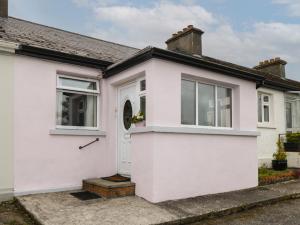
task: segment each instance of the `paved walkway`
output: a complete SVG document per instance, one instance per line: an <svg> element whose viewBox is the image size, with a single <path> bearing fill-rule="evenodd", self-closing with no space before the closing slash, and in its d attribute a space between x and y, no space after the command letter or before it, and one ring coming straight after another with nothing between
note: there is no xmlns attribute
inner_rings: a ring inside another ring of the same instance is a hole
<svg viewBox="0 0 300 225"><path fill-rule="evenodd" d="M261 207L253 208L253 209L223 217L220 218L208 219L191 225L300 225L300 199L293 199L274 204Z"/></svg>
<svg viewBox="0 0 300 225"><path fill-rule="evenodd" d="M104 225L108 224L121 225L129 224L133 225L154 224L164 224L162 223L175 224L192 223L206 218L210 216L217 216L229 214L260 205L276 202L281 200L300 197L300 181L291 181L289 182L266 186L250 190L246 190L215 195L205 196L181 200L164 202L157 204L152 204L138 197L128 197L104 200L106 199L81 201L73 197L67 192L41 194L18 197L19 202L40 222L45 225L77 225L81 224L88 225Z"/></svg>

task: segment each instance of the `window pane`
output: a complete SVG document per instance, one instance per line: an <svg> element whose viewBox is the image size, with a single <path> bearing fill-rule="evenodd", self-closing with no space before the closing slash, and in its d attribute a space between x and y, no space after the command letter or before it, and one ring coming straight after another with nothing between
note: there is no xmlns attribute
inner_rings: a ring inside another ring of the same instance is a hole
<svg viewBox="0 0 300 225"><path fill-rule="evenodd" d="M181 86L182 84L181 91L181 123L184 124L191 125L195 125L196 123L196 83L191 81L183 80L182 81Z"/></svg>
<svg viewBox="0 0 300 225"><path fill-rule="evenodd" d="M97 127L97 98L96 96L65 92L57 92L57 125L70 126Z"/></svg>
<svg viewBox="0 0 300 225"><path fill-rule="evenodd" d="M258 122L262 122L262 96L260 93L258 96Z"/></svg>
<svg viewBox="0 0 300 225"><path fill-rule="evenodd" d="M60 77L59 80L60 87L61 86L73 88L85 89L90 90L97 90L97 87L96 82L92 81L88 81L80 80L73 79Z"/></svg>
<svg viewBox="0 0 300 225"><path fill-rule="evenodd" d="M269 106L265 105L264 105L263 109L264 107L264 122L269 122L270 121L269 112Z"/></svg>
<svg viewBox="0 0 300 225"><path fill-rule="evenodd" d="M215 126L215 87L211 85L209 85L198 83L198 124L202 126Z"/></svg>
<svg viewBox="0 0 300 225"><path fill-rule="evenodd" d="M144 115L145 120L146 118L146 96L142 96L141 98L140 96L140 110Z"/></svg>
<svg viewBox="0 0 300 225"><path fill-rule="evenodd" d="M146 90L146 80L142 80L141 82L140 80L140 91L142 91Z"/></svg>
<svg viewBox="0 0 300 225"><path fill-rule="evenodd" d="M268 103L269 101L269 96L265 96L263 97L264 101L264 102Z"/></svg>
<svg viewBox="0 0 300 225"><path fill-rule="evenodd" d="M227 88L219 87L217 89L217 96L218 122L218 126L221 127L231 127L232 125L232 105L231 100L232 102L232 96L231 98L232 93L231 89Z"/></svg>
<svg viewBox="0 0 300 225"><path fill-rule="evenodd" d="M287 128L293 128L292 119L292 103L287 102L286 105L286 118Z"/></svg>

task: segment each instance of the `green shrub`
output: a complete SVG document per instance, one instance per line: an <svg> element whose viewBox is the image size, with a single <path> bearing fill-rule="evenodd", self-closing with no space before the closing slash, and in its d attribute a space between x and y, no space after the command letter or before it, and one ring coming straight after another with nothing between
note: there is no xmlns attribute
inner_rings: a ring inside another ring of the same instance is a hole
<svg viewBox="0 0 300 225"><path fill-rule="evenodd" d="M300 134L299 132L297 133L288 133L286 134L287 142L292 143L300 143Z"/></svg>
<svg viewBox="0 0 300 225"><path fill-rule="evenodd" d="M285 160L287 159L287 155L285 151L284 150L283 143L281 139L279 138L278 137L277 146L277 152L273 154L274 161L275 160Z"/></svg>

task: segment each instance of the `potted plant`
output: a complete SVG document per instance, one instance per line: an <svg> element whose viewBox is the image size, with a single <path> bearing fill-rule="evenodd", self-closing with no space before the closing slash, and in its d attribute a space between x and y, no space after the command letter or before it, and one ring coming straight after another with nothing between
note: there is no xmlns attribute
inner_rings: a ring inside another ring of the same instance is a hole
<svg viewBox="0 0 300 225"><path fill-rule="evenodd" d="M274 161L273 159L272 162L272 167L273 169L278 171L287 169L287 155L285 151L284 152L283 144L280 138L278 138L277 145L277 152L273 154Z"/></svg>
<svg viewBox="0 0 300 225"><path fill-rule="evenodd" d="M139 111L136 115L133 116L131 121L133 122L131 123L134 123L136 127L141 127L145 126L145 117L143 113Z"/></svg>
<svg viewBox="0 0 300 225"><path fill-rule="evenodd" d="M299 132L297 133L287 133L286 136L287 142L285 143L284 144L285 151L290 152L300 152L300 134Z"/></svg>

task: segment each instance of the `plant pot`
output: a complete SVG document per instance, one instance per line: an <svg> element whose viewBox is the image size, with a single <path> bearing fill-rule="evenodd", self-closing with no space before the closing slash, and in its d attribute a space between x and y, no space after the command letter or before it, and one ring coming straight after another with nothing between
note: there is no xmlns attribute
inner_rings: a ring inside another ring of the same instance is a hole
<svg viewBox="0 0 300 225"><path fill-rule="evenodd" d="M296 143L288 142L286 143L284 143L284 147L286 152L300 152L300 143Z"/></svg>
<svg viewBox="0 0 300 225"><path fill-rule="evenodd" d="M145 127L145 120L140 122L135 123L135 127Z"/></svg>
<svg viewBox="0 0 300 225"><path fill-rule="evenodd" d="M286 170L287 168L287 160L272 160L272 168L277 171L279 171Z"/></svg>

